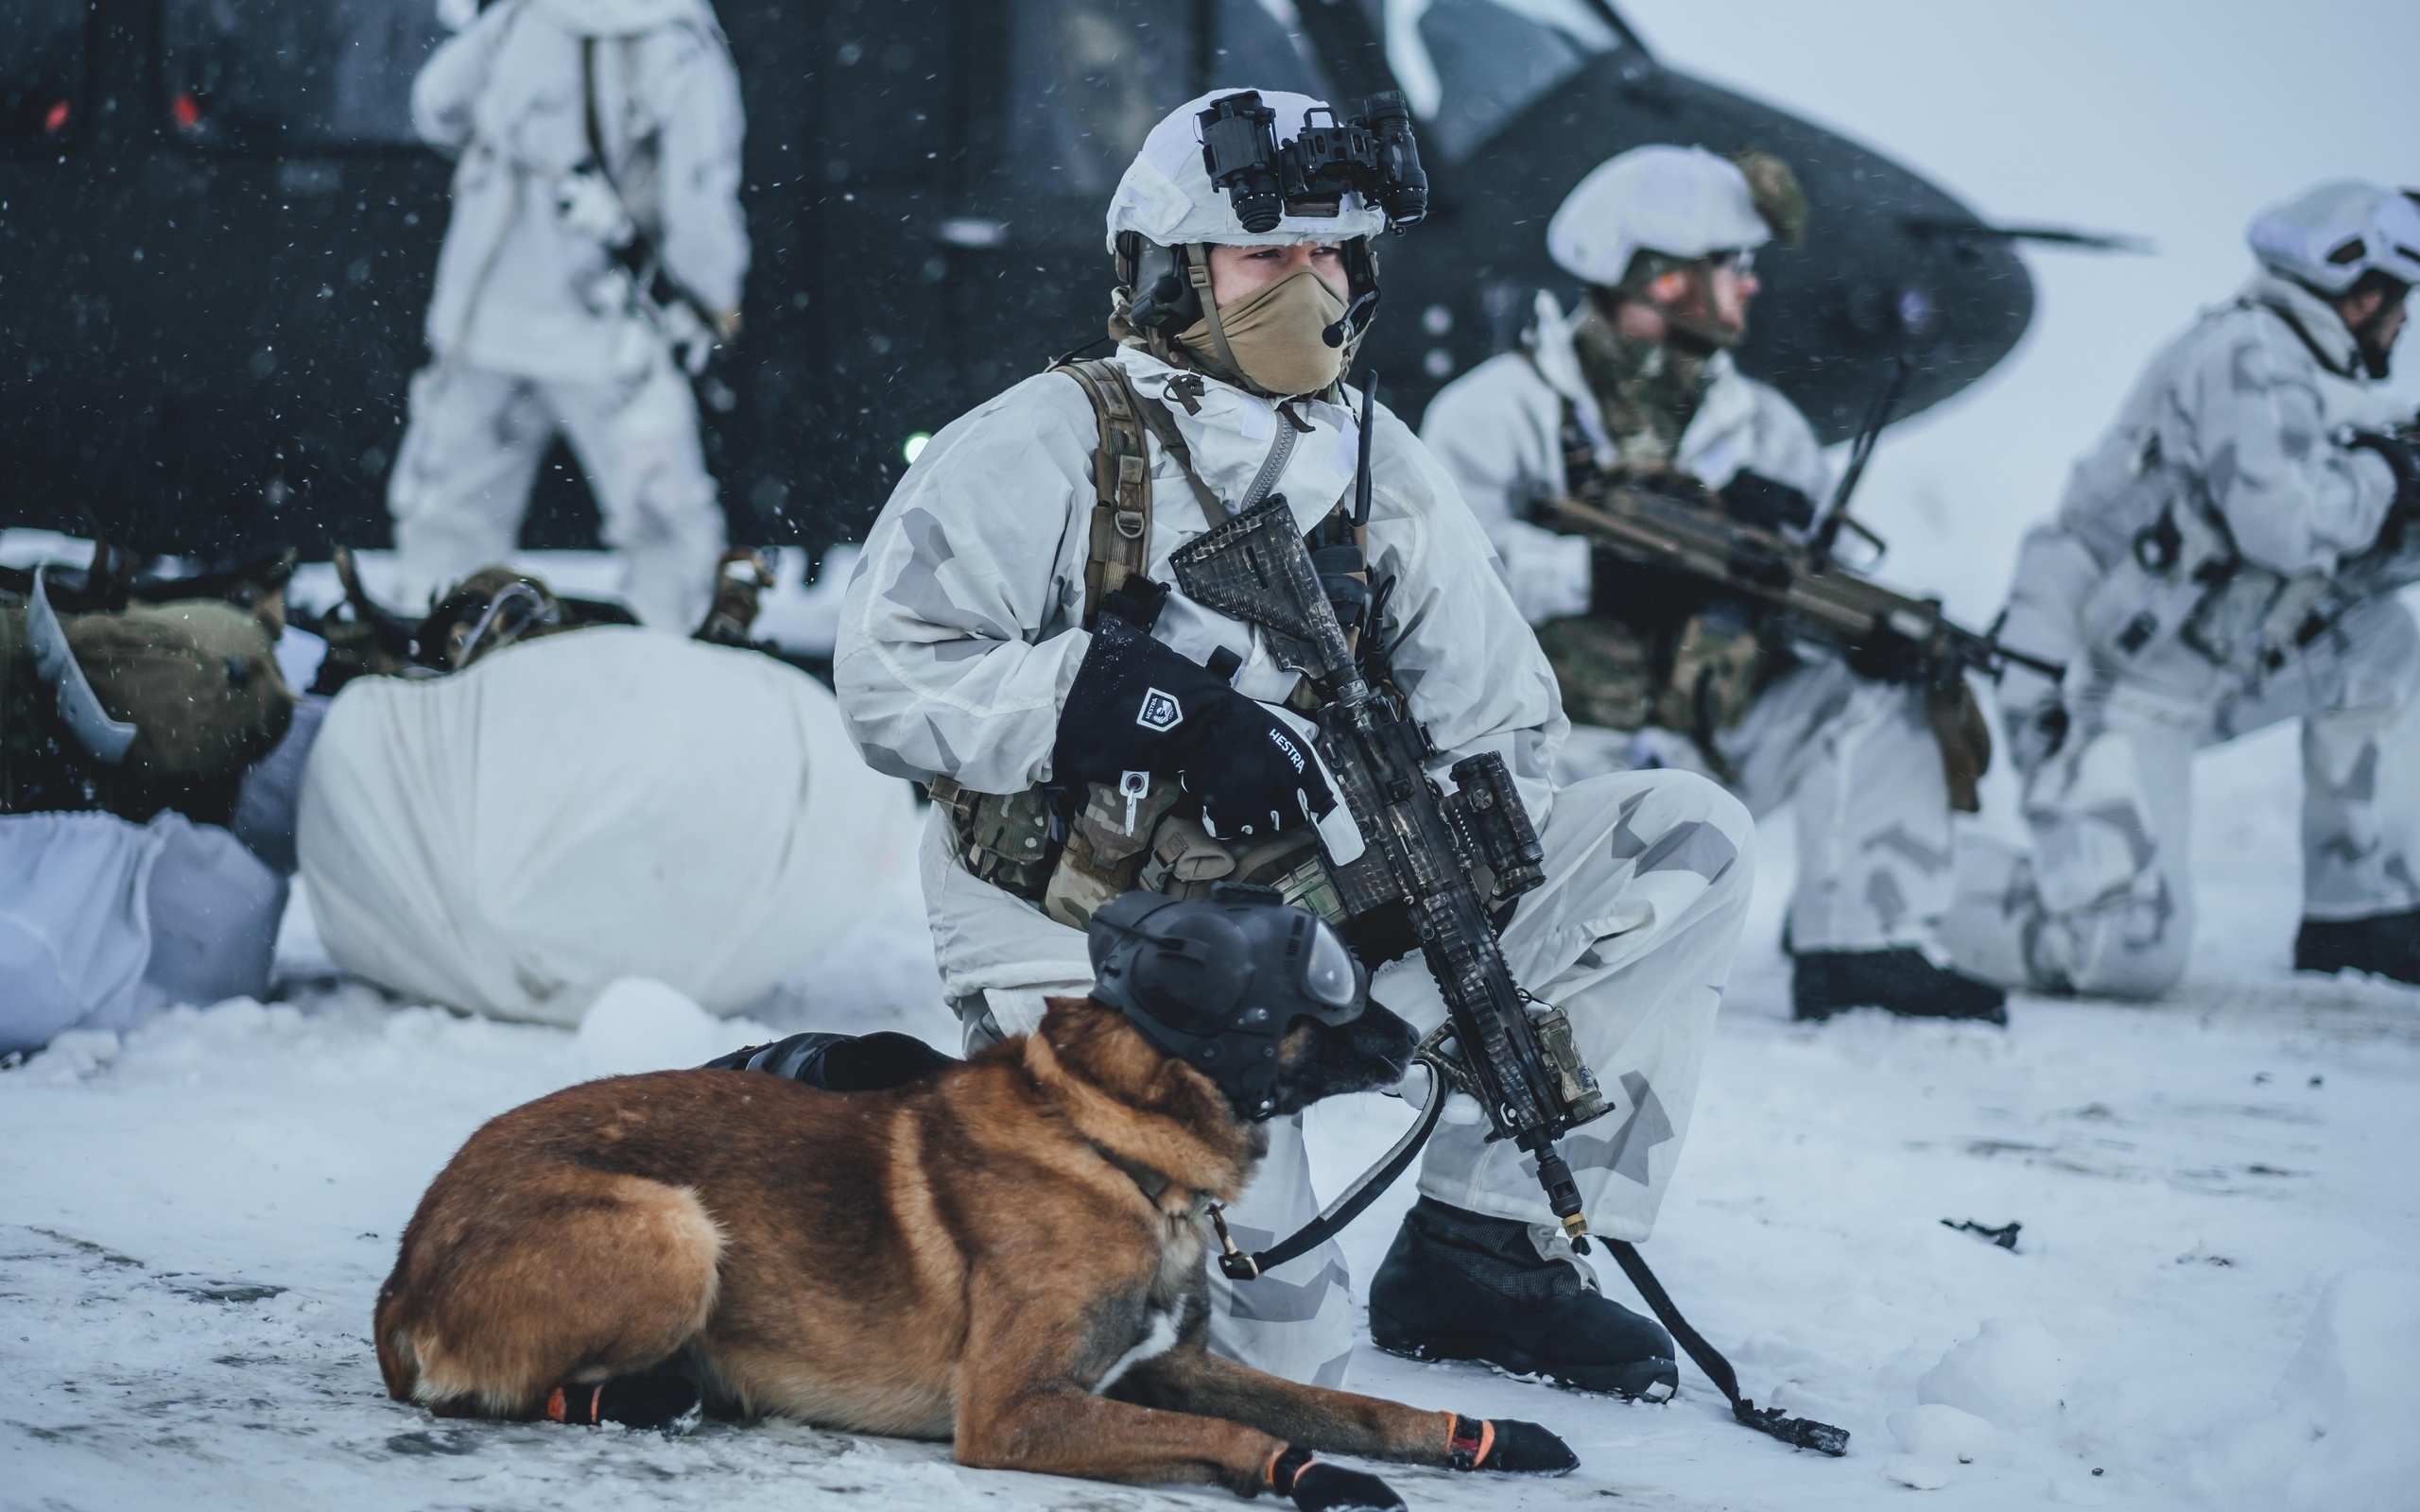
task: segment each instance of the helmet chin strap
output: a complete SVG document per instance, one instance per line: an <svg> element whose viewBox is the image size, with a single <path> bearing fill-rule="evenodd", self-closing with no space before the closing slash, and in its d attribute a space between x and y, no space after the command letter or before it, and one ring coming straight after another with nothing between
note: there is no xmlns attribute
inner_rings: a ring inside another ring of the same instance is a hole
<svg viewBox="0 0 2420 1512"><path fill-rule="evenodd" d="M1207 244L1188 243L1184 249L1188 282L1198 293L1217 357L1227 370L1241 375L1243 370L1232 352L1213 289Z"/></svg>
<svg viewBox="0 0 2420 1512"><path fill-rule="evenodd" d="M2375 311L2358 325L2351 327L2360 359L2367 375L2375 381L2382 381L2390 375L2392 344L2378 339L2402 301L2382 299Z"/></svg>

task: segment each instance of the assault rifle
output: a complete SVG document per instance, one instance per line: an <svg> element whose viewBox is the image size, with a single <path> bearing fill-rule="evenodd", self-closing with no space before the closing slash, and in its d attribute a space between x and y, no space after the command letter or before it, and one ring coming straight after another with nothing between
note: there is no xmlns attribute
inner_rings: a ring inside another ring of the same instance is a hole
<svg viewBox="0 0 2420 1512"><path fill-rule="evenodd" d="M1436 747L1396 697L1365 679L1289 508L1281 495L1219 525L1174 554L1170 564L1184 593L1207 608L1260 627L1279 662L1309 678L1320 696L1317 745L1359 839L1328 823L1330 870L1347 914L1355 920L1400 908L1444 1000L1467 1087L1489 1117L1492 1139L1509 1139L1533 1157L1551 1209L1579 1251L1588 1250L1588 1226L1573 1176L1556 1143L1567 1130L1610 1111L1559 1010L1538 1003L1513 980L1490 916L1544 881L1543 850L1502 758L1492 751L1464 759L1450 769L1457 790L1444 795L1427 771ZM1364 417L1356 521L1368 519L1372 422Z"/></svg>
<svg viewBox="0 0 2420 1512"><path fill-rule="evenodd" d="M1508 1139L1535 1160L1538 1178L1575 1251L1589 1252L1588 1225L1571 1171L1556 1145L1565 1132L1611 1111L1561 1009L1537 1001L1514 981L1495 932L1499 911L1544 882L1543 849L1501 756L1490 751L1454 764L1449 796L1427 774L1437 752L1426 732L1393 694L1365 678L1283 495L1217 526L1172 555L1171 567L1184 593L1205 607L1259 627L1278 661L1307 678L1319 698L1316 747L1341 798L1341 811L1322 823L1333 883L1354 922L1401 911L1443 995L1459 1056L1448 1061L1433 1035L1421 1056L1484 1108L1492 1140ZM1730 1364L1685 1320L1634 1247L1617 1239L1607 1246L1660 1319L1729 1400L1736 1420L1789 1443L1837 1456L1846 1452L1847 1432L1744 1399ZM1215 1206L1224 1275L1243 1282L1329 1238L1405 1170L1442 1112L1448 1086L1433 1082L1422 1119L1388 1157L1305 1228L1257 1256L1236 1250ZM1366 525L1371 512L1375 377L1365 386L1354 524Z"/></svg>
<svg viewBox="0 0 2420 1512"><path fill-rule="evenodd" d="M1543 522L1585 537L1622 559L1647 569L1674 574L1771 608L1811 637L1841 648L1860 669L1893 680L1948 687L1970 669L1997 679L2011 663L2028 667L2056 680L2064 676L2064 665L2002 645L1995 633L1977 633L1947 619L1938 599L1911 597L1870 581L1777 533L1734 520L1714 494L1679 474L1658 474L1652 482L1613 478L1582 490L1582 497L1546 499L1541 509Z"/></svg>

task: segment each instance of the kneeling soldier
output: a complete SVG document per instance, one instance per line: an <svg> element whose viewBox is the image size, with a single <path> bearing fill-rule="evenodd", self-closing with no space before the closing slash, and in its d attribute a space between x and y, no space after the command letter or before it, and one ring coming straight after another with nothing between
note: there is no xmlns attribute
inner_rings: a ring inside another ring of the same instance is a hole
<svg viewBox="0 0 2420 1512"><path fill-rule="evenodd" d="M1400 421L1375 410L1371 517L1352 521L1359 421L1341 379L1377 294L1374 239L1409 202L1385 183L1291 199L1206 165L1202 127L1264 105L1274 113L1266 146L1292 148L1318 101L1267 92L1192 101L1157 126L1118 186L1107 221L1118 270L1113 355L1030 378L942 430L908 472L873 528L843 609L835 669L843 710L869 763L933 788L924 880L940 970L973 1044L1038 1025L1046 995L1082 992L1093 978L1083 928L1101 902L1137 885L1189 897L1219 879L1275 885L1289 902L1341 916L1318 822L1341 816L1298 709L1313 696L1270 635L1171 588L1171 556L1223 521L1282 497L1309 544L1331 602L1435 743L1434 773L1479 751L1502 756L1543 840L1546 882L1497 922L1511 972L1530 994L1563 1008L1614 1110L1562 1143L1599 1232L1645 1237L1676 1160L1751 883L1747 813L1711 782L1674 772L1622 773L1557 790L1547 776L1565 730L1551 672L1492 568L1486 541L1434 458ZM1661 1399L1677 1380L1666 1332L1607 1299L1551 1216L1527 1156L1450 1112L1423 1166L1421 1196L1371 1291L1372 1330L1381 1347L1424 1357L1480 1359L1570 1383ZM1334 1384L1349 1359L1351 1309L1341 1254L1332 1243L1248 1283L1213 1276L1215 1347L1279 1374ZM1317 1211L1298 1122L1277 1119L1260 1177L1229 1220L1247 1249L1291 1230ZM1445 1011L1414 943L1342 921L1383 1002L1426 1030Z"/></svg>
<svg viewBox="0 0 2420 1512"><path fill-rule="evenodd" d="M1810 425L1780 392L1739 372L1730 358L1758 288L1752 254L1779 230L1794 241L1806 211L1793 176L1778 161L1754 154L1742 166L1701 149L1650 145L1615 157L1585 177L1556 212L1546 237L1555 263L1588 285L1582 309L1568 321L1546 294L1529 347L1492 358L1438 393L1422 430L1495 543L1512 593L1553 662L1567 709L1597 738L1566 754L1566 774L1633 742L1611 734L1653 725L1684 736L1758 814L1795 799L1800 865L1789 921L1796 1016L1818 1021L1847 1007L2005 1022L2002 991L1937 963L1936 925L1952 902L1952 805L1973 808L1980 718L1959 679L1933 696L1916 682L1866 676L1845 657L1800 644L1775 616L1707 589L1684 574L1636 565L1532 519L1547 502L1615 482L1712 490L1733 520L1803 540L1825 475Z"/></svg>

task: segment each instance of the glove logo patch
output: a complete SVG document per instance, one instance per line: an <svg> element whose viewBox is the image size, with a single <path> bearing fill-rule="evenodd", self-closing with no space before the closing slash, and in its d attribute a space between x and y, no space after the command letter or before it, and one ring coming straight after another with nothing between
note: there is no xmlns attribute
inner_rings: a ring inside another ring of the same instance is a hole
<svg viewBox="0 0 2420 1512"><path fill-rule="evenodd" d="M1155 733L1165 733L1182 724L1184 716L1180 702L1174 696L1156 688L1148 688L1135 719L1137 725Z"/></svg>

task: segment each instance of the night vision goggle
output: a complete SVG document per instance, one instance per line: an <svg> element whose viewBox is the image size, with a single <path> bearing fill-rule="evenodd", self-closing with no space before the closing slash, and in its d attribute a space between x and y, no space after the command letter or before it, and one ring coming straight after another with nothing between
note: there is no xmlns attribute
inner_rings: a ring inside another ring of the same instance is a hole
<svg viewBox="0 0 2420 1512"><path fill-rule="evenodd" d="M1219 97L1199 114L1205 167L1213 184L1227 193L1243 229L1255 235L1270 232L1286 216L1328 218L1340 215L1342 196L1351 191L1384 211L1390 230L1400 230L1424 219L1427 207L1427 179L1420 165L1408 102L1399 91L1383 91L1366 98L1359 115L1340 122L1329 106L1314 107L1298 135L1280 144L1275 135L1276 112L1264 105L1258 91L1246 91Z"/></svg>

